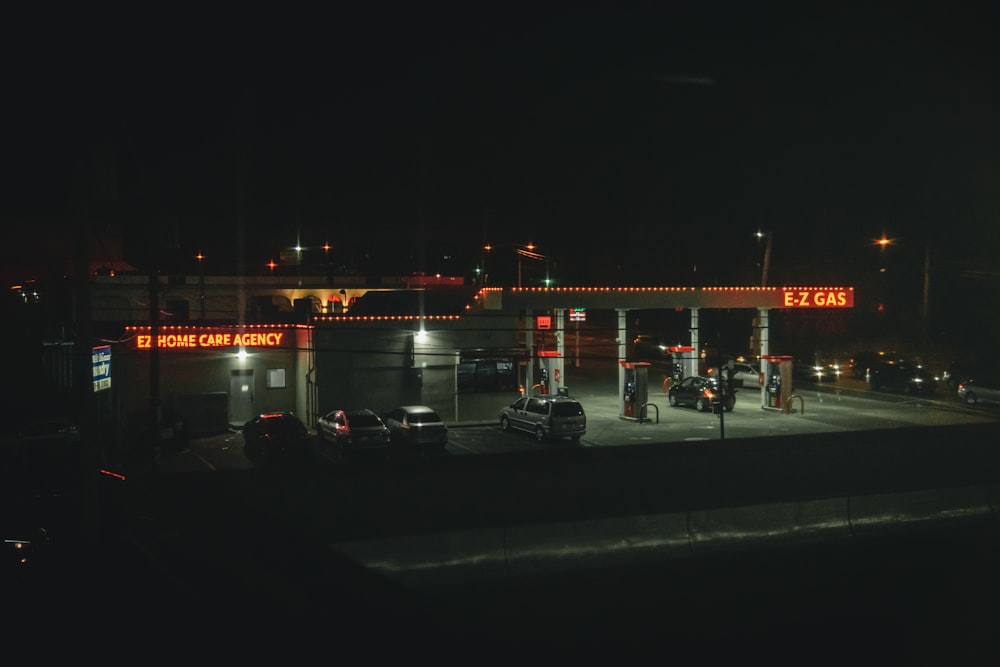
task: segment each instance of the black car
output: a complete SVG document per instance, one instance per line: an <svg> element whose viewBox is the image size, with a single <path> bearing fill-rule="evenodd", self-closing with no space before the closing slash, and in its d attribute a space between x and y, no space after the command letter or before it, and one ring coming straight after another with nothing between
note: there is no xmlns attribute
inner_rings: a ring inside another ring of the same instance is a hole
<svg viewBox="0 0 1000 667"><path fill-rule="evenodd" d="M729 390L720 394L720 384L716 377L698 376L689 376L678 383L671 385L668 391L668 401L671 407L684 406L692 406L697 410L701 412L712 410L714 404L719 403L726 412L733 411L735 404L735 390ZM723 388L726 388L723 381Z"/></svg>
<svg viewBox="0 0 1000 667"><path fill-rule="evenodd" d="M244 450L246 456L252 460L274 461L304 457L310 449L311 435L309 430L298 416L290 411L264 413L246 422L243 427Z"/></svg>
<svg viewBox="0 0 1000 667"><path fill-rule="evenodd" d="M935 393L937 381L931 372L924 366L903 361L878 362L870 368L868 381L871 389L876 391L883 390L898 392L905 394L916 394L925 395Z"/></svg>
<svg viewBox="0 0 1000 667"><path fill-rule="evenodd" d="M892 361L902 361L900 355L895 352L873 351L860 351L853 354L850 360L850 372L851 376L857 379L867 379L872 368L880 363Z"/></svg>

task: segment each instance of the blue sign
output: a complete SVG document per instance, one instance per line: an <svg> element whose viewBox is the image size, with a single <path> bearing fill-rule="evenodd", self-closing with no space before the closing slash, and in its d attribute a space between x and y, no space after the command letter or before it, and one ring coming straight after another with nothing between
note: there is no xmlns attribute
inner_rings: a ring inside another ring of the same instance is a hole
<svg viewBox="0 0 1000 667"><path fill-rule="evenodd" d="M105 345L92 348L92 359L93 391L96 392L111 388L111 349L110 345Z"/></svg>

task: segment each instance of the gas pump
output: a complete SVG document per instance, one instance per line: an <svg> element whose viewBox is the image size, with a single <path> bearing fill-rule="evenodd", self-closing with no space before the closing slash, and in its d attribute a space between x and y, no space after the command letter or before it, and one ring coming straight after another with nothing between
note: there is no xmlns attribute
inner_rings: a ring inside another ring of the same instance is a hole
<svg viewBox="0 0 1000 667"><path fill-rule="evenodd" d="M761 358L763 367L762 371L764 375L765 391L764 403L762 407L770 409L782 409L787 403L792 387L791 375L792 369L792 357L785 355L763 355Z"/></svg>
<svg viewBox="0 0 1000 667"><path fill-rule="evenodd" d="M648 401L648 370L651 364L647 362L623 362L622 363L624 370L624 382L622 396L622 409L621 416L624 418L641 420L644 416L641 411Z"/></svg>
<svg viewBox="0 0 1000 667"><path fill-rule="evenodd" d="M545 365L545 361L540 361L541 367L539 385L540 383L540 393L543 395L547 395L549 392L549 377L548 370Z"/></svg>

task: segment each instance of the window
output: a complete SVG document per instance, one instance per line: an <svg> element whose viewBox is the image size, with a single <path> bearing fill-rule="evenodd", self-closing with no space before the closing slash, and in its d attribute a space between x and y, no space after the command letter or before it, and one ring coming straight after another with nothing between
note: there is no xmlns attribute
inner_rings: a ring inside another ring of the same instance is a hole
<svg viewBox="0 0 1000 667"><path fill-rule="evenodd" d="M266 388L285 388L285 369L267 369L266 374Z"/></svg>
<svg viewBox="0 0 1000 667"><path fill-rule="evenodd" d="M516 365L512 359L464 359L458 364L457 375L457 389L459 393L506 392L517 392Z"/></svg>

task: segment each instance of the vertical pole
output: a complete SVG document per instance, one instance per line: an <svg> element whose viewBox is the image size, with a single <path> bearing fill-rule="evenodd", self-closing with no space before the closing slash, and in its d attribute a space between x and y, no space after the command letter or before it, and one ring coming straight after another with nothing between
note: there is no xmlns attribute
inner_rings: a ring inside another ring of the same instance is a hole
<svg viewBox="0 0 1000 667"><path fill-rule="evenodd" d="M761 286L766 288L768 281L769 266L771 259L773 232L767 232L766 235L765 251L762 272L762 279Z"/></svg>
<svg viewBox="0 0 1000 667"><path fill-rule="evenodd" d="M760 397L760 404L762 409L766 407L766 387L768 383L769 375L768 368L769 362L764 358L770 355L769 342L769 325L768 316L769 312L767 308L759 308L758 312L759 322L760 354L758 371L764 373L764 381L761 386Z"/></svg>
<svg viewBox="0 0 1000 667"><path fill-rule="evenodd" d="M160 325L159 320L159 285L158 274L155 269L151 269L148 278L150 331L151 338L150 357L150 393L149 397L150 441L152 456L152 468L155 473L159 468L161 450L160 435L161 412L160 395L160 367L159 344ZM150 239L150 243L154 245L151 253L158 258L159 248L155 246L155 240ZM158 259L153 261L154 265L158 263Z"/></svg>
<svg viewBox="0 0 1000 667"><path fill-rule="evenodd" d="M924 272L922 313L923 317L923 342L926 348L929 336L929 294L930 272L930 247L928 243L925 247Z"/></svg>
<svg viewBox="0 0 1000 667"><path fill-rule="evenodd" d="M575 365L578 369L580 366L580 360L579 323L579 319L575 323L576 326L575 331L575 344L576 348L575 355Z"/></svg>
<svg viewBox="0 0 1000 667"><path fill-rule="evenodd" d="M618 317L618 328L617 332L618 350L618 400L620 408L619 415L624 415L625 363L627 352L627 321L628 311L625 309L616 309Z"/></svg>
<svg viewBox="0 0 1000 667"><path fill-rule="evenodd" d="M698 367L700 351L699 330L699 308L693 306L690 310L690 324L691 344L693 348L692 356L687 362L686 367L683 372L685 377L698 374Z"/></svg>

